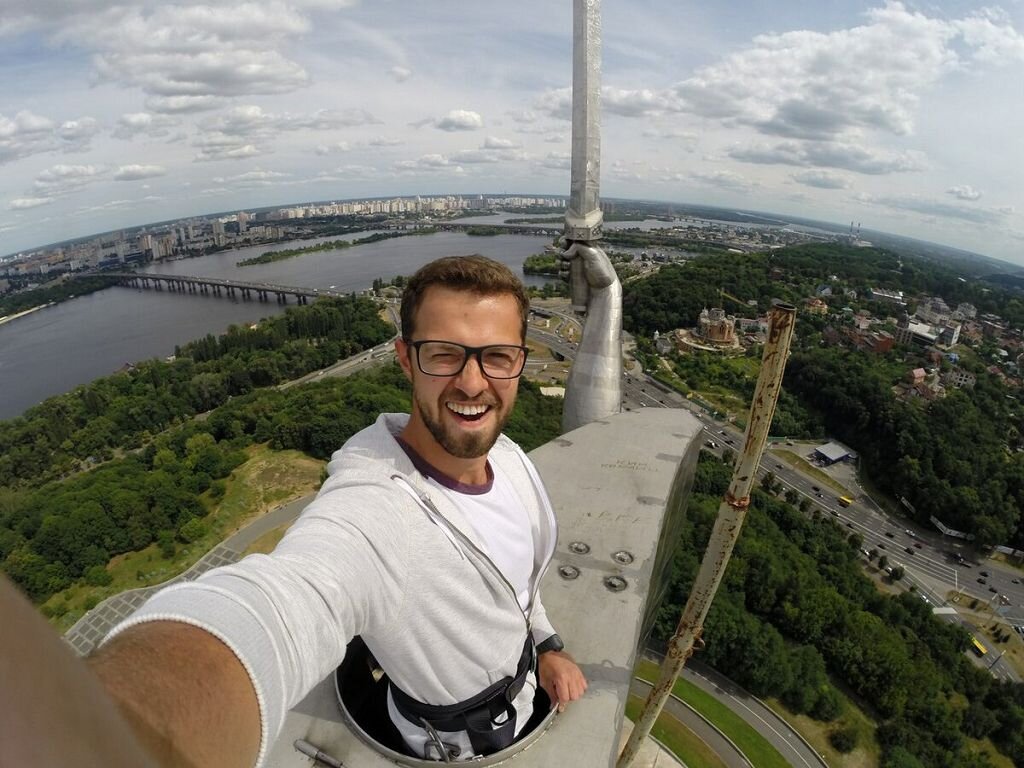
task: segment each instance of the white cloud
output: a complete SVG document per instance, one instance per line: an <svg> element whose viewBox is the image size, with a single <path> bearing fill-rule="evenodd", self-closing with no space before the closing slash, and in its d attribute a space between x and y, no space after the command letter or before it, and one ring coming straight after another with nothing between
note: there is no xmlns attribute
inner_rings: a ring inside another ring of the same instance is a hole
<svg viewBox="0 0 1024 768"><path fill-rule="evenodd" d="M116 128L110 134L116 138L125 139L131 139L138 135L142 134L152 137L161 137L166 136L171 128L178 125L178 121L165 115L153 114L144 112L122 114L118 120Z"/></svg>
<svg viewBox="0 0 1024 768"><path fill-rule="evenodd" d="M644 117L663 113L668 109L672 109L672 104L664 94L660 94L648 89L626 90L605 86L602 90L601 101L601 108L603 112L629 117Z"/></svg>
<svg viewBox="0 0 1024 768"><path fill-rule="evenodd" d="M53 198L45 197L32 197L30 198L18 198L11 201L9 205L9 209L14 210L25 210L47 205L53 202Z"/></svg>
<svg viewBox="0 0 1024 768"><path fill-rule="evenodd" d="M448 158L440 154L428 154L420 157L415 160L397 161L395 164L396 168L405 170L423 168L429 168L444 167L449 165Z"/></svg>
<svg viewBox="0 0 1024 768"><path fill-rule="evenodd" d="M540 165L546 168L561 170L569 170L571 166L571 157L569 153L557 152L549 152L547 156L540 161Z"/></svg>
<svg viewBox="0 0 1024 768"><path fill-rule="evenodd" d="M55 34L56 42L77 44L97 50L93 60L96 75L100 80L139 88L152 99L146 105L153 111L196 111L212 99L251 95L285 93L307 85L308 75L303 67L277 50L310 30L309 20L294 7L283 3L252 1L213 5L193 4L111 8L106 12L79 17Z"/></svg>
<svg viewBox="0 0 1024 768"><path fill-rule="evenodd" d="M705 184L722 188L733 191L747 192L757 185L756 183L751 181L739 174L731 171L723 170L709 172L699 172L690 174L690 178L694 180Z"/></svg>
<svg viewBox="0 0 1024 768"><path fill-rule="evenodd" d="M401 66L395 66L390 69L388 73L396 82L401 83L409 79L413 74L411 69Z"/></svg>
<svg viewBox="0 0 1024 768"><path fill-rule="evenodd" d="M173 114L188 114L214 110L222 106L222 100L213 96L205 95L178 95L174 96L150 96L145 101L146 108L154 112Z"/></svg>
<svg viewBox="0 0 1024 768"><path fill-rule="evenodd" d="M529 110L510 111L505 112L514 122L525 124L532 124L536 122L539 117L536 112Z"/></svg>
<svg viewBox="0 0 1024 768"><path fill-rule="evenodd" d="M917 195L888 196L858 195L856 199L861 202L883 207L922 214L928 217L936 217L959 220L982 226L1003 225L1008 214L1003 210L947 203Z"/></svg>
<svg viewBox="0 0 1024 768"><path fill-rule="evenodd" d="M404 140L394 137L388 137L380 136L368 141L366 145L373 147L385 147L398 146L404 144Z"/></svg>
<svg viewBox="0 0 1024 768"><path fill-rule="evenodd" d="M270 153L268 149L249 143L240 143L233 137L223 137L214 135L195 142L195 146L199 147L199 152L193 159L198 162L246 159Z"/></svg>
<svg viewBox="0 0 1024 768"><path fill-rule="evenodd" d="M318 145L315 149L315 154L323 156L328 155L333 153L348 152L351 148L348 142L341 141L330 144L324 144Z"/></svg>
<svg viewBox="0 0 1024 768"><path fill-rule="evenodd" d="M259 181L270 181L275 179L286 178L289 174L281 172L262 170L254 170L229 177L216 177L212 179L212 183L222 184L245 183Z"/></svg>
<svg viewBox="0 0 1024 768"><path fill-rule="evenodd" d="M157 177L166 175L167 171L163 166L158 165L130 164L131 165L120 166L114 174L114 180L121 181L132 181Z"/></svg>
<svg viewBox="0 0 1024 768"><path fill-rule="evenodd" d="M59 126L56 132L58 137L64 142L62 150L68 152L80 152L88 149L90 140L100 131L100 125L94 118L84 117L77 120L66 121Z"/></svg>
<svg viewBox="0 0 1024 768"><path fill-rule="evenodd" d="M811 187L826 189L845 189L850 187L850 182L843 176L822 170L809 170L801 172L795 173L791 177L799 183Z"/></svg>
<svg viewBox="0 0 1024 768"><path fill-rule="evenodd" d="M78 190L98 180L106 174L105 168L92 165L74 165L58 164L37 174L33 185L36 191L51 197L67 194Z"/></svg>
<svg viewBox="0 0 1024 768"><path fill-rule="evenodd" d="M11 119L0 113L0 165L36 154L53 151L81 152L88 149L90 140L99 131L99 126L95 118L87 117L66 121L57 126L51 119L26 110L20 110Z"/></svg>
<svg viewBox="0 0 1024 768"><path fill-rule="evenodd" d="M676 129L647 128L641 132L644 137L663 140L680 140L691 143L696 142L698 138L697 134L691 131Z"/></svg>
<svg viewBox="0 0 1024 768"><path fill-rule="evenodd" d="M920 153L908 151L897 153L871 149L853 144L833 142L798 142L793 141L770 145L758 144L732 148L726 153L733 159L751 163L836 168L868 175L876 175L923 170L927 165Z"/></svg>
<svg viewBox="0 0 1024 768"><path fill-rule="evenodd" d="M358 164L347 164L338 167L331 171L318 174L316 178L317 181L339 181L364 180L377 178L381 175L375 167Z"/></svg>
<svg viewBox="0 0 1024 768"><path fill-rule="evenodd" d="M487 163L498 163L501 159L498 154L480 149L471 149L457 152L451 156L451 160L458 163L474 164Z"/></svg>
<svg viewBox="0 0 1024 768"><path fill-rule="evenodd" d="M482 149L495 149L499 150L510 149L515 149L520 148L521 144L512 140L499 138L498 137L488 136L485 139Z"/></svg>
<svg viewBox="0 0 1024 768"><path fill-rule="evenodd" d="M439 118L432 119L428 122L438 129L451 132L458 131L470 131L479 129L483 127L483 120L480 114L476 112L467 110L452 110L446 116Z"/></svg>
<svg viewBox="0 0 1024 768"><path fill-rule="evenodd" d="M555 119L572 120L572 95L571 88L562 88L545 91L536 101L535 109Z"/></svg>
<svg viewBox="0 0 1024 768"><path fill-rule="evenodd" d="M946 193L955 197L960 200L973 201L980 199L982 194L969 185L957 185L946 190Z"/></svg>

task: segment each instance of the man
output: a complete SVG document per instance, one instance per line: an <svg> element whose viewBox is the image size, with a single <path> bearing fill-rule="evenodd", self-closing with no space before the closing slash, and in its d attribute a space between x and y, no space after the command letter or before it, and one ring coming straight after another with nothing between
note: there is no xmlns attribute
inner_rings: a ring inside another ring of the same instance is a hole
<svg viewBox="0 0 1024 768"><path fill-rule="evenodd" d="M537 588L555 547L555 522L548 497L529 459L500 432L513 408L526 357L525 338L529 304L520 282L506 267L480 256L443 258L424 267L409 281L402 302L402 338L395 344L399 363L413 385L412 415L383 414L374 425L354 436L332 458L326 483L271 555L257 555L162 591L114 631L90 663L143 744L161 764L260 765L290 709L339 664L352 637L360 634L390 679L387 709L410 754L429 759L462 759L506 747L530 718L537 679L559 708L583 695L587 683L548 622ZM474 703L488 698L490 709Z"/></svg>

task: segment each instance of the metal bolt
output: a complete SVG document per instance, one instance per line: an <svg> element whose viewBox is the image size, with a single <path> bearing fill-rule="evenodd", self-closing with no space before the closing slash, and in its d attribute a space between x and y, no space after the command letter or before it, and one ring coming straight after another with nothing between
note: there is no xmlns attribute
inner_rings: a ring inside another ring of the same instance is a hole
<svg viewBox="0 0 1024 768"><path fill-rule="evenodd" d="M614 553L612 557L618 564L625 565L633 564L634 557L631 553L625 550L621 550Z"/></svg>
<svg viewBox="0 0 1024 768"><path fill-rule="evenodd" d="M617 576L610 576L603 580L604 584L609 591L614 592L620 592L626 589L628 582L624 578Z"/></svg>
<svg viewBox="0 0 1024 768"><path fill-rule="evenodd" d="M578 541L574 541L569 544L568 547L571 552L575 554L584 555L590 553L590 546L584 542Z"/></svg>
<svg viewBox="0 0 1024 768"><path fill-rule="evenodd" d="M570 580L576 579L580 573L579 569L571 565L563 565L558 568L558 573L563 579Z"/></svg>

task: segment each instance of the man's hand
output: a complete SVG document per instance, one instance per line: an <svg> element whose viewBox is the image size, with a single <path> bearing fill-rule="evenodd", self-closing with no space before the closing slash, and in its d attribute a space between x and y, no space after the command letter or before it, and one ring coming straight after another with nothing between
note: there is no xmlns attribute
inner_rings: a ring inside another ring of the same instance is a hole
<svg viewBox="0 0 1024 768"><path fill-rule="evenodd" d="M538 656L538 677L541 687L546 691L553 705L557 705L559 712L564 712L566 704L581 698L587 687L587 682L582 672L568 653L561 651L549 651Z"/></svg>

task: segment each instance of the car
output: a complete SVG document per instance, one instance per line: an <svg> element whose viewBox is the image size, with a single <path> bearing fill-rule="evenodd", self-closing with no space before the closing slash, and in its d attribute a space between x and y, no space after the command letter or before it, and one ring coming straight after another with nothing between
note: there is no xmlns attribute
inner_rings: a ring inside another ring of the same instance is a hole
<svg viewBox="0 0 1024 768"><path fill-rule="evenodd" d="M977 577L977 582L982 585L987 584L987 581L982 577Z"/></svg>
<svg viewBox="0 0 1024 768"><path fill-rule="evenodd" d="M915 552L913 548L909 546L908 546L903 550L907 553L912 555L916 553Z"/></svg>
<svg viewBox="0 0 1024 768"><path fill-rule="evenodd" d="M990 576L989 572L985 570L979 571L981 576L986 578Z"/></svg>
<svg viewBox="0 0 1024 768"><path fill-rule="evenodd" d="M1015 584L1020 584L1020 580L1016 578L1015 578L1011 580L1011 583Z"/></svg>
<svg viewBox="0 0 1024 768"><path fill-rule="evenodd" d="M924 547L923 546L920 542L916 542L912 545L917 549L921 549Z"/></svg>
<svg viewBox="0 0 1024 768"><path fill-rule="evenodd" d="M820 492L820 488L817 486L812 486L812 490L815 492Z"/></svg>
<svg viewBox="0 0 1024 768"><path fill-rule="evenodd" d="M996 593L999 591L998 590L995 586L991 586L991 584L988 589L989 589L990 592Z"/></svg>
<svg viewBox="0 0 1024 768"><path fill-rule="evenodd" d="M1024 635L1024 628L1020 625L1016 625L1012 628L1020 634Z"/></svg>
<svg viewBox="0 0 1024 768"><path fill-rule="evenodd" d="M905 534L909 536L911 538L915 538L916 534L912 531L909 529L905 529Z"/></svg>
<svg viewBox="0 0 1024 768"><path fill-rule="evenodd" d="M892 539L890 538L894 538L894 534L890 531L886 531L885 534L886 537Z"/></svg>
<svg viewBox="0 0 1024 768"><path fill-rule="evenodd" d="M884 549L886 548L884 542L878 542L877 547L879 549Z"/></svg>
<svg viewBox="0 0 1024 768"><path fill-rule="evenodd" d="M838 511L834 510L830 510L831 514L836 517L839 518L841 517L840 513Z"/></svg>
<svg viewBox="0 0 1024 768"><path fill-rule="evenodd" d="M816 492L816 497L818 498L822 498L824 497L823 494L819 491L820 492Z"/></svg>
<svg viewBox="0 0 1024 768"><path fill-rule="evenodd" d="M847 523L846 521L846 527L850 528L854 528L853 523L848 521Z"/></svg>

